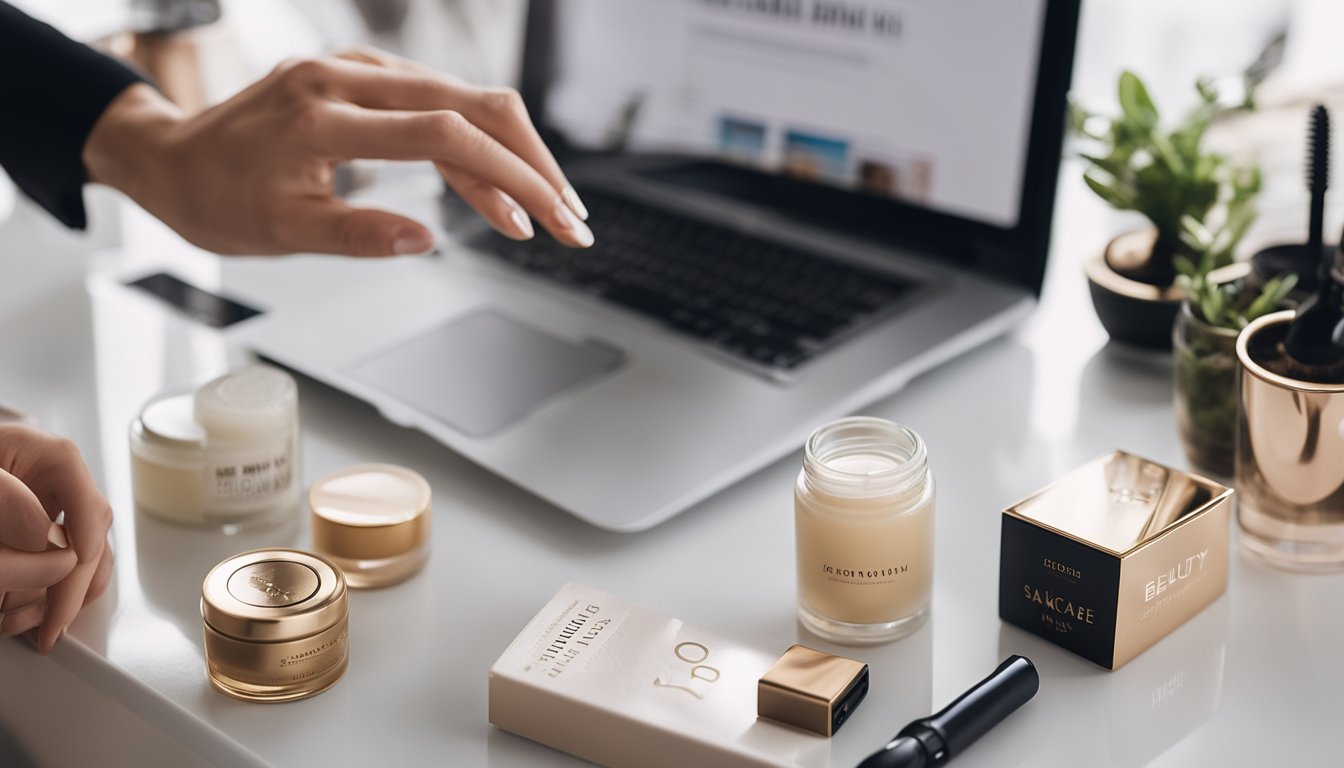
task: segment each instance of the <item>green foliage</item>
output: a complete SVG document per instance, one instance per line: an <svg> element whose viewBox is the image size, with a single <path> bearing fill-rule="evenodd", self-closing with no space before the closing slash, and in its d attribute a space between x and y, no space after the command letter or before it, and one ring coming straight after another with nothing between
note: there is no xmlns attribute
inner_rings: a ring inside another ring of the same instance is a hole
<svg viewBox="0 0 1344 768"><path fill-rule="evenodd" d="M1222 230L1217 234L1211 233L1192 220L1188 220L1189 229L1182 235L1192 241L1189 245L1201 254L1198 263L1184 256L1178 256L1174 259L1179 275L1176 281L1198 316L1209 324L1233 330L1240 330L1259 317L1282 308L1288 295L1296 285L1298 278L1296 274L1281 275L1268 281L1258 293L1246 288L1241 280L1219 283L1210 280L1210 273L1219 266L1218 259L1225 254L1213 244L1221 237L1227 237ZM1197 236L1195 227L1203 231Z"/></svg>
<svg viewBox="0 0 1344 768"><path fill-rule="evenodd" d="M1216 88L1207 80L1195 84L1201 103L1169 132L1160 127L1159 113L1140 77L1126 70L1117 83L1121 115L1106 118L1089 113L1074 103L1069 112L1073 132L1095 144L1097 150L1080 154L1087 165L1083 180L1096 195L1116 209L1137 211L1147 217L1157 229L1159 242L1167 246L1158 252L1187 254L1198 259L1202 255L1183 234L1191 229L1190 221L1203 228L1197 241L1215 250L1215 267L1230 263L1233 251L1255 216L1253 200L1262 182L1256 166L1234 166L1224 154L1204 150L1202 144L1210 123L1222 110Z"/></svg>

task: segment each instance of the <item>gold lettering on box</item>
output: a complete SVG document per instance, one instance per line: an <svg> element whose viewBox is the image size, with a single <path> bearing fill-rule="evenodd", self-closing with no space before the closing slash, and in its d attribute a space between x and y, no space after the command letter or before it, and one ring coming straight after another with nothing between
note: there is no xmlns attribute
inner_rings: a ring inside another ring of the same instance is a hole
<svg viewBox="0 0 1344 768"><path fill-rule="evenodd" d="M1164 573L1160 574L1145 585L1145 602L1149 602L1184 580L1203 570L1205 559L1208 553L1208 547L1200 552L1190 556L1172 566Z"/></svg>
<svg viewBox="0 0 1344 768"><path fill-rule="evenodd" d="M684 686L673 682L664 682L660 676L653 681L653 686L683 691L702 701L705 695L690 687L698 681L707 684L715 683L720 678L720 671L716 668L703 663L709 658L710 650L701 643L686 641L674 646L674 654L679 661L692 665L688 674L689 678Z"/></svg>
<svg viewBox="0 0 1344 768"><path fill-rule="evenodd" d="M1049 590L1034 589L1028 584L1024 584L1024 595L1027 600L1035 604L1043 606L1056 613L1090 625L1095 623L1094 609L1075 604L1064 597Z"/></svg>
<svg viewBox="0 0 1344 768"><path fill-rule="evenodd" d="M1043 566L1048 570L1066 577L1076 582L1082 579L1083 574L1080 570L1047 558L1043 559Z"/></svg>

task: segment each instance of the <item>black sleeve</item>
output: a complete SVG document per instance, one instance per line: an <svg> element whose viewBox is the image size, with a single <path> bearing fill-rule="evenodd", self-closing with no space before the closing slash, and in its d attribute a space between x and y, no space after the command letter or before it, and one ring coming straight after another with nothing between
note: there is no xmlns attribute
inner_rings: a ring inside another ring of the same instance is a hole
<svg viewBox="0 0 1344 768"><path fill-rule="evenodd" d="M0 163L22 191L69 227L82 229L87 225L81 190L86 179L81 155L87 136L107 105L128 86L144 79L122 63L69 39L47 24L35 20L0 0Z"/></svg>

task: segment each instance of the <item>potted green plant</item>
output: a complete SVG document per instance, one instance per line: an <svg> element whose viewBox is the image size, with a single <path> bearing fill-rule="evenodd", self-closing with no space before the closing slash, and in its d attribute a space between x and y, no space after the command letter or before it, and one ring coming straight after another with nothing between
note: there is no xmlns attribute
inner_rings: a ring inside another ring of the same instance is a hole
<svg viewBox="0 0 1344 768"><path fill-rule="evenodd" d="M1212 230L1189 217L1183 221L1182 241L1189 251L1199 254L1198 262L1181 254L1173 260L1178 273L1177 284L1184 296L1172 335L1176 374L1176 411L1179 434L1189 461L1196 470L1222 477L1231 477L1234 467L1238 400L1237 381L1239 368L1235 345L1241 329L1260 316L1281 309L1297 281L1295 273L1272 278L1259 289L1248 286L1249 263L1243 262L1220 268L1216 265L1230 262L1242 228Z"/></svg>
<svg viewBox="0 0 1344 768"><path fill-rule="evenodd" d="M1074 132L1096 146L1081 155L1086 164L1084 181L1101 199L1116 209L1138 211L1149 220L1151 227L1118 236L1086 264L1093 304L1103 325L1113 340L1148 348L1167 349L1182 296L1177 278L1176 259L1199 259L1182 236L1186 219L1207 227L1217 220L1235 243L1252 221L1251 204L1260 187L1260 173L1255 165L1234 165L1225 155L1205 149L1204 138L1211 121L1225 108L1220 106L1217 91L1205 80L1196 84L1200 103L1177 125L1168 130L1160 125L1158 111L1139 76L1126 70L1118 80L1120 115L1108 118L1088 113L1075 105L1071 113Z"/></svg>

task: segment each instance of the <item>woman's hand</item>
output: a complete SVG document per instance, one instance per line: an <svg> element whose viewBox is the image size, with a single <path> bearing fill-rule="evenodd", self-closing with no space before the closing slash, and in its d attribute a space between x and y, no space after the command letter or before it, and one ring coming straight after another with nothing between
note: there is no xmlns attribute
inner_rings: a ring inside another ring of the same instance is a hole
<svg viewBox="0 0 1344 768"><path fill-rule="evenodd" d="M360 256L424 253L433 247L433 235L421 224L390 212L350 207L334 196L332 168L339 162L360 158L434 161L446 181L498 231L517 240L533 237L531 218L565 244L584 248L593 242L584 207L542 141L515 90L473 86L380 52L361 51L333 57L287 62L228 101L188 118L148 85L134 85L115 98L91 131L83 154L89 178L120 189L191 242L212 251L229 254L333 253Z"/></svg>
<svg viewBox="0 0 1344 768"><path fill-rule="evenodd" d="M112 555L106 539L111 522L111 508L95 485L75 443L28 426L0 424L0 595L0 637L7 637L38 628L37 642L39 653L48 653L83 606L105 590L112 572ZM63 511L65 515L63 527L54 522Z"/></svg>

